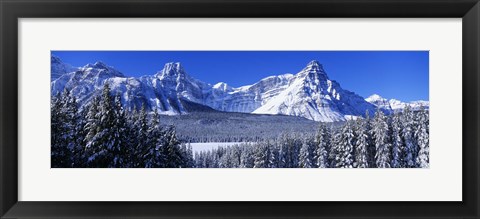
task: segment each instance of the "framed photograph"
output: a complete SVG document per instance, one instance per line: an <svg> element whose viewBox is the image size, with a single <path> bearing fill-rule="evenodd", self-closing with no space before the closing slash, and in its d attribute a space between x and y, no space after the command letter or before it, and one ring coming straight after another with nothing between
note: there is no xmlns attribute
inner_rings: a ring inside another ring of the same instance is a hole
<svg viewBox="0 0 480 219"><path fill-rule="evenodd" d="M479 42L480 6L476 0L458 1L433 0L397 1L386 0L372 1L227 1L94 1L82 0L46 1L4 1L0 3L1 19L0 125L1 131L0 214L2 218L84 218L199 218L211 217L234 218L307 218L479 218L479 150L478 146Z"/></svg>

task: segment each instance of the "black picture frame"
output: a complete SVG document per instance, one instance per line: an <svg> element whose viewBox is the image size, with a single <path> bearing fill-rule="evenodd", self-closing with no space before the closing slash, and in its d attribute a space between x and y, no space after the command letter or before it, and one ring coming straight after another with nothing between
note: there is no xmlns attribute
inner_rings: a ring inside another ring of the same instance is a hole
<svg viewBox="0 0 480 219"><path fill-rule="evenodd" d="M480 6L477 0L278 0L141 0L96 1L92 0L0 0L1 29L0 48L1 53L0 92L0 217L5 218L133 218L329 218L479 218L479 165L479 118ZM276 18L311 17L354 17L388 18L395 17L424 18L462 18L463 52L462 72L463 153L463 180L463 202L457 202L28 202L18 201L18 70L18 18L72 18L85 18L186 17L208 17L215 18L238 17Z"/></svg>

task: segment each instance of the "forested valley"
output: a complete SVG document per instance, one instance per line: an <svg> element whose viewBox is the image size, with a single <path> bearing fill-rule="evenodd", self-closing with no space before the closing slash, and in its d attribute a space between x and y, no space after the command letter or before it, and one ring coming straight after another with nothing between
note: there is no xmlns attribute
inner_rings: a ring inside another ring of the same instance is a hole
<svg viewBox="0 0 480 219"><path fill-rule="evenodd" d="M179 139L174 126L162 123L158 111L149 109L144 105L138 109L127 110L123 108L120 95L112 95L107 82L100 93L92 98L81 110L76 99L68 90L55 94L51 101L51 167L56 168L429 168L429 114L427 109L413 110L407 106L402 112L388 115L378 109L371 117L367 112L365 117L335 125L328 123L318 123L314 130L310 127L303 133L286 132L266 139L258 139L258 142L239 143L235 145L194 153L190 144L186 141ZM222 127L227 129L236 127Z"/></svg>

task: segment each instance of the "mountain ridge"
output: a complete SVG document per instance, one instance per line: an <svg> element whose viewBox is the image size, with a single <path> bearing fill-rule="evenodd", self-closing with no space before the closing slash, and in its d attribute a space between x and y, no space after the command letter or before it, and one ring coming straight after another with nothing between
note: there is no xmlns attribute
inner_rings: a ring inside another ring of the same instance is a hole
<svg viewBox="0 0 480 219"><path fill-rule="evenodd" d="M372 94L372 95L364 99L368 102L369 102L373 104L379 108L385 111L394 112L400 112L407 106L415 110L419 110L422 107L429 109L429 103L428 101L420 100L415 101L405 102L395 99L388 99L384 98L377 94Z"/></svg>
<svg viewBox="0 0 480 219"><path fill-rule="evenodd" d="M122 102L127 109L139 108L144 103L150 110L158 109L162 115L179 115L189 113L188 107L184 107L185 100L211 108L218 111L263 114L278 114L303 117L315 121L329 122L344 121L353 116L363 116L367 110L372 113L378 108L389 112L393 110L379 106L350 91L342 89L339 83L330 79L320 63L314 59L299 72L295 74L283 74L266 77L253 84L234 88L223 82L212 84L195 79L188 74L180 62L166 63L163 69L152 75L147 75L136 78L128 77L113 67L102 62L98 62L80 67L73 67L64 63L57 57L52 56L51 89L53 95L66 89L76 96L81 106L86 104L90 98L99 92L105 82L110 85L113 94L121 96Z"/></svg>

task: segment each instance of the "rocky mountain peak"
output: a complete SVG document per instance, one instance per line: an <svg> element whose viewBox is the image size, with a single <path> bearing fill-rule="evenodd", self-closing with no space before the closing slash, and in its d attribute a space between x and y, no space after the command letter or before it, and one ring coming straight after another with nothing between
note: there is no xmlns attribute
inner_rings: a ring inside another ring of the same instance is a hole
<svg viewBox="0 0 480 219"><path fill-rule="evenodd" d="M79 69L63 62L60 58L54 55L51 55L51 81L58 79L58 78L67 73L72 72L77 70Z"/></svg>
<svg viewBox="0 0 480 219"><path fill-rule="evenodd" d="M90 63L86 65L82 68L79 68L83 75L89 75L89 77L98 77L103 79L107 78L118 77L125 77L124 74L119 71L112 66L110 66L102 61L98 61L94 63L94 64Z"/></svg>
<svg viewBox="0 0 480 219"><path fill-rule="evenodd" d="M96 61L98 62L95 62L93 66L97 68L106 69L110 68L109 67L108 65L101 61Z"/></svg>
<svg viewBox="0 0 480 219"><path fill-rule="evenodd" d="M216 89L224 91L231 91L232 89L229 85L223 82L220 82L214 85L213 86L214 89Z"/></svg>
<svg viewBox="0 0 480 219"><path fill-rule="evenodd" d="M63 63L61 59L57 56L53 55L51 55L51 63L54 64L54 63L57 64Z"/></svg>
<svg viewBox="0 0 480 219"><path fill-rule="evenodd" d="M88 64L83 67L85 69L91 68L96 69L101 69L105 70L114 69L112 66L109 66L105 63L101 61L98 61L92 64L93 63L90 63Z"/></svg>
<svg viewBox="0 0 480 219"><path fill-rule="evenodd" d="M181 63L179 62L171 62L165 64L163 69L159 72L157 74L158 77L162 78L179 76L180 75L186 75L186 73Z"/></svg>
<svg viewBox="0 0 480 219"><path fill-rule="evenodd" d="M297 77L301 78L305 78L306 81L311 81L317 84L324 81L328 80L328 77L322 65L316 60L311 60L306 66L303 70L298 73Z"/></svg>
<svg viewBox="0 0 480 219"><path fill-rule="evenodd" d="M311 72L320 73L326 74L323 68L322 64L320 64L320 62L316 60L313 60L309 62L303 70L303 71L307 72Z"/></svg>
<svg viewBox="0 0 480 219"><path fill-rule="evenodd" d="M365 99L366 101L371 102L378 101L382 101L386 100L386 99L377 94L374 94Z"/></svg>

